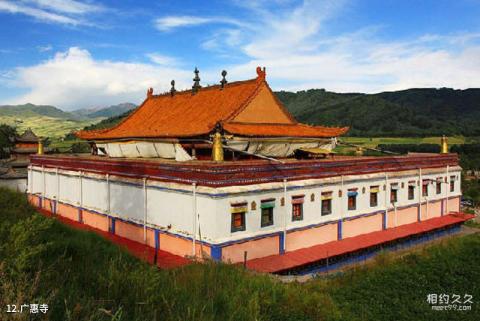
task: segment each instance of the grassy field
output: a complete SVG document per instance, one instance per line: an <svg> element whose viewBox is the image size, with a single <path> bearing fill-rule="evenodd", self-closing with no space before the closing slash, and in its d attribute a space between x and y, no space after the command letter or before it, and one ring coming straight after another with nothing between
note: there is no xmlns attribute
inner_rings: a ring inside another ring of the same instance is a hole
<svg viewBox="0 0 480 321"><path fill-rule="evenodd" d="M361 145L367 147L375 147L379 144L440 144L440 137L377 137L373 138L361 137L343 137L339 139L348 143ZM451 144L464 144L468 139L462 136L456 136L454 137L448 137L448 142L451 146Z"/></svg>
<svg viewBox="0 0 480 321"><path fill-rule="evenodd" d="M83 128L99 121L104 118L99 118L97 119L80 121L74 120L68 120L45 116L36 116L34 117L28 117L22 118L22 123L17 124L17 130L20 134L28 128L31 128L38 136L54 138L59 138L64 136L69 133ZM16 118L12 116L0 116L0 122L14 127Z"/></svg>
<svg viewBox="0 0 480 321"><path fill-rule="evenodd" d="M159 270L140 261L91 232L73 230L52 219L37 214L26 202L22 195L0 189L0 320L57 320L61 321L106 320L183 320L354 320L382 321L423 320L479 320L480 274L480 234L464 236L397 259L387 254L380 255L372 266L349 271L343 274L315 280L302 284L296 282L285 284L270 276L254 274L237 267L215 263L199 264L168 271ZM473 294L472 311L433 311L426 300L428 294ZM6 304L47 303L50 311L45 315L18 314L14 316L5 312Z"/></svg>

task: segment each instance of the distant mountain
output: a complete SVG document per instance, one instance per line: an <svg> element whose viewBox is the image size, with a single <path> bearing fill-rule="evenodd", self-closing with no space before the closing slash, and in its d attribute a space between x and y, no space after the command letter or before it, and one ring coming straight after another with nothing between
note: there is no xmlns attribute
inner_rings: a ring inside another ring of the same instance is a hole
<svg viewBox="0 0 480 321"><path fill-rule="evenodd" d="M281 91L276 93L279 98L299 121L307 123L334 126L351 126L349 135L364 136L413 136L450 135L480 136L480 89L457 90L446 88L437 89L431 88L423 88L373 94L351 93L342 94L326 91L322 89L312 89L305 91L291 92Z"/></svg>
<svg viewBox="0 0 480 321"><path fill-rule="evenodd" d="M53 106L45 105L40 105L26 104L24 105L13 105L0 106L0 125L5 124L16 127L17 131L21 133L28 128L31 128L37 135L47 137L62 137L71 131L75 131L83 128L93 123L98 122L105 118L92 118L69 112L63 111Z"/></svg>
<svg viewBox="0 0 480 321"><path fill-rule="evenodd" d="M23 105L6 105L0 106L0 117L4 116L9 117L16 117L20 119L28 117L43 116L65 119L76 119L80 118L77 115L67 112L61 110L53 106L47 105L36 105L28 103Z"/></svg>
<svg viewBox="0 0 480 321"><path fill-rule="evenodd" d="M97 118L101 117L106 118L112 117L120 115L137 107L134 103L123 103L106 107L101 107L86 109L82 109L73 111L72 113L79 116L84 117L93 118Z"/></svg>

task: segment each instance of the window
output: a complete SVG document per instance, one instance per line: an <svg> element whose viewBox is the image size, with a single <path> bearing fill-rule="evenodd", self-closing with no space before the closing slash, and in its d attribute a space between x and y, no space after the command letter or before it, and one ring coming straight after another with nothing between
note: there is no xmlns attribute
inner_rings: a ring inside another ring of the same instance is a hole
<svg viewBox="0 0 480 321"><path fill-rule="evenodd" d="M348 210L355 210L356 208L356 200L358 193L357 194L357 189L349 189L348 192Z"/></svg>
<svg viewBox="0 0 480 321"><path fill-rule="evenodd" d="M322 196L321 205L321 214L322 216L331 214L332 212L332 197L333 193L331 192L324 192L320 195Z"/></svg>
<svg viewBox="0 0 480 321"><path fill-rule="evenodd" d="M414 183L409 183L408 190L408 198L409 200L413 200L414 199L415 191L415 186L414 184L416 183L412 182Z"/></svg>
<svg viewBox="0 0 480 321"><path fill-rule="evenodd" d="M450 192L454 192L455 190L455 176L450 176Z"/></svg>
<svg viewBox="0 0 480 321"><path fill-rule="evenodd" d="M303 195L301 196L293 196L292 199L292 221L296 221L303 220L303 207L304 197Z"/></svg>
<svg viewBox="0 0 480 321"><path fill-rule="evenodd" d="M264 227L273 225L273 212L275 205L275 199L269 199L267 200L262 200L261 203L261 227Z"/></svg>
<svg viewBox="0 0 480 321"><path fill-rule="evenodd" d="M246 227L246 223L245 218L248 204L245 202L246 203L242 203L232 204L231 213L232 217L231 222L231 232L244 231L245 231Z"/></svg>
<svg viewBox="0 0 480 321"><path fill-rule="evenodd" d="M441 194L441 178L437 178L436 185L436 194Z"/></svg>
<svg viewBox="0 0 480 321"><path fill-rule="evenodd" d="M428 181L426 180L424 180L422 184L422 196L428 196Z"/></svg>
<svg viewBox="0 0 480 321"><path fill-rule="evenodd" d="M390 196L390 201L391 203L395 203L398 202L398 184L396 183L392 184L391 183Z"/></svg>
<svg viewBox="0 0 480 321"><path fill-rule="evenodd" d="M370 189L370 207L374 207L378 206L378 198L379 186L372 186Z"/></svg>
<svg viewBox="0 0 480 321"><path fill-rule="evenodd" d="M245 212L239 212L237 213L232 213L232 219L231 232L244 231L245 231Z"/></svg>

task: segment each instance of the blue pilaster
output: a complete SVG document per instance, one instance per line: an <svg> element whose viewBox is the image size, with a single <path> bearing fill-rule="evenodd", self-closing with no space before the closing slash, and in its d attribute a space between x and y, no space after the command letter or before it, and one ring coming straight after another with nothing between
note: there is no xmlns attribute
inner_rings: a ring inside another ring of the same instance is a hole
<svg viewBox="0 0 480 321"><path fill-rule="evenodd" d="M279 254L283 254L285 253L284 242L284 238L285 236L283 232L280 232L279 235Z"/></svg>
<svg viewBox="0 0 480 321"><path fill-rule="evenodd" d="M383 212L382 215L382 220L383 230L386 230L387 228L387 218L388 220L387 212Z"/></svg>
<svg viewBox="0 0 480 321"><path fill-rule="evenodd" d="M211 258L216 261L221 261L222 257L222 248L221 246L213 245L211 247Z"/></svg>
<svg viewBox="0 0 480 321"><path fill-rule="evenodd" d="M420 222L421 220L420 213L421 203L420 203L417 209L417 221Z"/></svg>
<svg viewBox="0 0 480 321"><path fill-rule="evenodd" d="M155 243L155 249L158 250L160 249L160 233L159 231L155 229L155 235L154 233Z"/></svg>
<svg viewBox="0 0 480 321"><path fill-rule="evenodd" d="M78 222L83 223L83 212L82 208L78 208Z"/></svg>
<svg viewBox="0 0 480 321"><path fill-rule="evenodd" d="M115 234L115 225L116 219L112 217L110 219L111 224L110 222L109 232L113 234Z"/></svg>
<svg viewBox="0 0 480 321"><path fill-rule="evenodd" d="M444 201L442 198L441 203L441 216L445 215L444 214Z"/></svg>
<svg viewBox="0 0 480 321"><path fill-rule="evenodd" d="M342 232L343 226L342 228L343 221L341 220L339 220L337 224L337 239L340 240L342 239Z"/></svg>

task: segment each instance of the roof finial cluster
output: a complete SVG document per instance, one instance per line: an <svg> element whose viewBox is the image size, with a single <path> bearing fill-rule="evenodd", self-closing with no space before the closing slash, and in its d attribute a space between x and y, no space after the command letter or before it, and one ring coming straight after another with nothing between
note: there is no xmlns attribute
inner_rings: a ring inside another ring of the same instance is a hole
<svg viewBox="0 0 480 321"><path fill-rule="evenodd" d="M151 98L153 95L153 88L150 87L147 91L147 98Z"/></svg>
<svg viewBox="0 0 480 321"><path fill-rule="evenodd" d="M265 79L266 77L266 69L264 66L263 69L259 66L256 69L257 75L257 79Z"/></svg>
<svg viewBox="0 0 480 321"><path fill-rule="evenodd" d="M228 82L226 79L227 71L225 70L224 69L221 73L222 77L223 77L221 81L220 80L221 88L222 90Z"/></svg>
<svg viewBox="0 0 480 321"><path fill-rule="evenodd" d="M194 74L195 72L195 77L193 79L194 83L192 87L192 94L195 94L201 87L200 82L199 71L197 67L195 67Z"/></svg>
<svg viewBox="0 0 480 321"><path fill-rule="evenodd" d="M175 80L172 80L171 82L171 86L172 86L170 90L170 93L172 97L173 97L176 91L175 86Z"/></svg>

